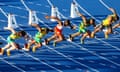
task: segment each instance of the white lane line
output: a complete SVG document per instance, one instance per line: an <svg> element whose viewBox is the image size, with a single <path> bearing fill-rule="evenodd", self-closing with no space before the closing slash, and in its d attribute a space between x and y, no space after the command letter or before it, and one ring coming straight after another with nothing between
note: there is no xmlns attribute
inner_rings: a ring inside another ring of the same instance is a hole
<svg viewBox="0 0 120 72"><path fill-rule="evenodd" d="M48 64L44 62L43 62L37 58L29 54L24 52L25 51L21 51L28 55L32 58L48 66L51 68L52 68L59 72L63 72L62 71ZM30 10L26 4L25 4L23 0L21 0L22 4L24 5L27 10ZM24 30L22 28L19 29ZM30 33L29 35L31 36Z"/></svg>
<svg viewBox="0 0 120 72"><path fill-rule="evenodd" d="M8 17L6 13L4 12L2 8L0 8L0 11L6 16L4 17Z"/></svg>
<svg viewBox="0 0 120 72"><path fill-rule="evenodd" d="M23 51L22 52L35 60L46 65L51 68L59 72L63 72L62 71L52 66L47 63L42 61L38 58L31 55L30 54Z"/></svg>
<svg viewBox="0 0 120 72"><path fill-rule="evenodd" d="M28 6L25 4L24 0L21 0L21 2L28 11L30 10Z"/></svg>
<svg viewBox="0 0 120 72"><path fill-rule="evenodd" d="M117 63L97 54L98 54L92 51L89 51L87 48L85 48L73 42L70 42L71 43L77 46L82 50L86 51L94 55L111 63L115 64L115 65L120 66L120 64ZM69 42L69 41L68 41Z"/></svg>
<svg viewBox="0 0 120 72"><path fill-rule="evenodd" d="M52 1L48 0L47 1L51 7L54 6L51 2Z"/></svg>
<svg viewBox="0 0 120 72"><path fill-rule="evenodd" d="M93 16L87 11L79 4L75 1L77 0L74 0L76 3L80 8L81 9L87 14L93 18L97 20L98 23L100 23L100 20L97 19ZM120 49L117 47L110 44L106 42L101 40L102 39L96 38L94 38L108 45L109 46L110 46L114 48L119 51L120 51Z"/></svg>
<svg viewBox="0 0 120 72"><path fill-rule="evenodd" d="M13 67L22 72L26 72L26 71L18 67L7 61L1 58L0 59L0 60L4 62Z"/></svg>
<svg viewBox="0 0 120 72"><path fill-rule="evenodd" d="M85 67L93 71L98 72L100 72L98 70L90 67L84 64L73 59L69 57L58 51L53 48L50 47L46 45L43 45L46 47L51 50L64 57L67 59L72 61Z"/></svg>

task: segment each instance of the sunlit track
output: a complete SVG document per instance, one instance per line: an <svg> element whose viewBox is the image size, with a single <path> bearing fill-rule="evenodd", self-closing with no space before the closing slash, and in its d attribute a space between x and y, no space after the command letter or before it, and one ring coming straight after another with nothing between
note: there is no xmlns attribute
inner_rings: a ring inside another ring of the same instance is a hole
<svg viewBox="0 0 120 72"><path fill-rule="evenodd" d="M91 52L94 56L95 55L99 57L112 63L118 66L120 66L120 65L115 62L112 61L102 56L97 55L99 54L93 54L91 51L90 54ZM107 43L107 42L102 41L102 40L97 38L97 40L99 40L114 48L118 50L120 50L118 47L112 46L112 45ZM83 8L79 5L80 9L81 7L84 12L85 10L85 14L86 13L91 16L93 17L91 18L93 18L97 19L94 17L89 13ZM73 41L72 44L75 44ZM78 4L75 0L73 1L76 2ZM88 51L89 53L89 50L85 50ZM99 19L98 21L100 22ZM84 50L87 48L83 49ZM81 45L80 47L82 47Z"/></svg>
<svg viewBox="0 0 120 72"><path fill-rule="evenodd" d="M7 61L4 59L0 58L1 62L2 61L15 68L22 72L27 72L22 69L14 65L8 61Z"/></svg>
<svg viewBox="0 0 120 72"><path fill-rule="evenodd" d="M14 65L8 61L3 58L0 58L0 60L4 62L13 67L21 71L22 72L27 72L22 69ZM0 38L4 40L5 41L7 40L1 36L0 37Z"/></svg>
<svg viewBox="0 0 120 72"><path fill-rule="evenodd" d="M44 46L50 49L51 50L52 50L58 54L66 58L67 59L72 61L85 67L89 69L90 70L94 71L95 72L99 72L99 71L86 65L75 60L69 57L62 53L61 53L58 51L48 46Z"/></svg>
<svg viewBox="0 0 120 72"><path fill-rule="evenodd" d="M62 71L46 63L40 60L38 60L40 59L33 56L28 53L24 52L26 51L20 51L22 52L28 56L29 56L35 60L48 66L51 68L52 68L59 72L63 72ZM25 71L21 69L18 67L17 67L14 65L10 63L3 58L0 58L0 59L9 64L13 67L14 67L22 71L22 72L26 72ZM1 38L5 41L7 40L5 38Z"/></svg>
<svg viewBox="0 0 120 72"><path fill-rule="evenodd" d="M71 42L69 42L79 47L83 50L87 51L92 54L97 56L100 57L100 58L110 62L118 66L120 66L120 64L117 63L106 58L95 53L91 51L90 51L87 49L81 46L76 44L77 43Z"/></svg>
<svg viewBox="0 0 120 72"><path fill-rule="evenodd" d="M72 59L61 53L56 50L53 49L53 51L54 51L60 55L61 55L66 58L70 60L83 66L88 68L88 69L92 70L96 72L99 72L97 70L85 65L73 59ZM44 46L50 49L52 49L52 48L48 46ZM42 22L46 27L46 25L42 20ZM49 1L48 0L48 2L49 2ZM27 6L27 5L26 4L26 6ZM49 26L49 28L50 28L50 27Z"/></svg>
<svg viewBox="0 0 120 72"><path fill-rule="evenodd" d="M24 52L26 51L20 51L22 52L26 55L41 63L42 63L50 67L51 68L52 68L59 72L63 72L62 71L46 63L42 61L38 58L33 56L28 53ZM12 66L18 69L23 71L23 72L25 71L19 68L14 65L13 65L5 60L5 58L0 58L1 59L5 62L6 62ZM5 41L6 41L5 38L1 38ZM21 57L21 54L20 55ZM14 56L13 55L13 57L14 57Z"/></svg>
<svg viewBox="0 0 120 72"><path fill-rule="evenodd" d="M28 55L35 60L44 64L50 67L51 68L52 68L59 72L63 72L62 71L46 63L33 56L28 53L27 53L24 51L22 51L23 53ZM5 41L6 41L4 37L0 37ZM14 66L16 69L17 67L15 65L11 65ZM19 27L20 29L21 30L25 30L23 29ZM6 13L2 10L5 15ZM2 59L5 61L7 60ZM29 36L31 36L30 33ZM20 68L18 68L18 69L19 69Z"/></svg>
<svg viewBox="0 0 120 72"><path fill-rule="evenodd" d="M89 68L91 69L93 69L87 66L83 65L84 66ZM78 63L79 63L79 62L78 61ZM94 69L93 70L94 72ZM96 70L95 69L95 71L96 71Z"/></svg>
<svg viewBox="0 0 120 72"><path fill-rule="evenodd" d="M101 21L97 19L88 12L81 6L79 5L80 8L87 14L93 18L98 21L99 24L100 22ZM96 38L98 40L114 48L120 51L120 49L117 47L110 44L106 42L101 40L102 39ZM76 1L75 0L75 2L76 2Z"/></svg>
<svg viewBox="0 0 120 72"><path fill-rule="evenodd" d="M11 64L10 67L11 68L12 66L15 71L27 72L30 71L36 71L47 72L45 71L54 72L52 71L59 72L65 72L69 71L82 72L90 71L99 72L104 72L108 71L109 72L118 71L120 66L119 57L120 53L118 52L120 51L119 46L119 42L120 36L117 34L120 30L116 30L116 34L115 35L111 35L109 39L106 40L106 39L101 36L98 36L98 39L88 39L87 37L85 44L83 45L78 41L79 39L79 37L74 40L73 42L67 41L63 41L57 44L57 46L55 47L51 46L52 42L50 42L50 45L43 45L42 48L38 49L37 49L35 53L30 52L26 52L22 50L20 50L16 52L14 51L8 58L6 55L2 56L0 56L1 63L7 65ZM26 21L28 20L27 12L31 9L37 12L38 19L40 26L45 27L52 29L56 24L56 22L52 24L52 22L44 19L43 16L48 15L50 15L50 10L49 10L52 6L56 6L59 9L58 14L59 14L61 19L68 19L70 18L72 24L76 24L81 22L81 18L77 18L73 19L69 17L71 16L65 16L69 14L70 13L66 14L64 13L70 10L68 9L62 8L66 11L61 10L62 5L59 6L60 3L63 3L65 5L69 6L71 2L75 1L75 0L65 1L68 4L65 4L64 1L58 1L50 0L40 1L42 0L37 1L27 0L19 0L19 2L20 6L16 4L15 5L11 3L10 5L8 2L8 6L6 3L0 3L0 5L4 5L0 10L3 17L4 14L4 18L0 20L0 22L5 24L7 23L6 19L8 14L10 10L6 10L7 8L14 9L16 18L18 21L19 28L16 29L17 31L22 30L24 30L28 32L31 36L32 38L34 34L37 30L36 29L29 26ZM81 4L82 2L79 3L79 0L76 0L78 3L78 6L84 15L88 17L92 17L97 20L98 23L104 18L107 16L100 13L97 13L101 15L101 16L94 14L92 16L92 10L90 15L89 11L89 7L87 7L88 5L86 7L82 6ZM1 28L0 31L0 41L3 41L5 44L6 38L9 34L9 32L7 31L3 31L3 33ZM65 37L68 38L68 34L73 33L68 30L66 30L70 33L65 32ZM46 35L45 38L49 37L53 34L49 33L51 34ZM23 44L21 41L20 45L23 47L24 42ZM98 0L96 4L99 3L100 0ZM22 19L24 19L24 23L23 25ZM1 69L0 71L2 71L5 69ZM77 30L73 31L74 32L78 31ZM25 64L24 61L27 61ZM29 65L33 65L34 66L29 66ZM44 10L48 10L48 12L46 11ZM65 30L68 29L67 27ZM1 58L4 59L2 60L1 60ZM8 68L7 66L4 67ZM57 4L54 3L58 2L57 3ZM81 5L81 9L80 6L80 4ZM103 7L102 4L101 7ZM44 39L41 40L44 41ZM3 60L7 60L5 61L3 61ZM46 67L41 67L44 66ZM20 13L21 11L21 15Z"/></svg>

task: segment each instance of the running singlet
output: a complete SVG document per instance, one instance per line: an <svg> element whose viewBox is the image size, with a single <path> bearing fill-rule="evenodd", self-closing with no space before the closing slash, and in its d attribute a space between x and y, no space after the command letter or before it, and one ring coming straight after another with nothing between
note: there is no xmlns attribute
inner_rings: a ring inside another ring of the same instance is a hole
<svg viewBox="0 0 120 72"><path fill-rule="evenodd" d="M37 32L34 38L34 39L37 43L41 43L41 41L42 43L41 38L45 36L47 32L45 28L42 28L41 32Z"/></svg>
<svg viewBox="0 0 120 72"><path fill-rule="evenodd" d="M37 32L35 36L35 38L41 38L46 35L47 31L46 28L41 28L41 32Z"/></svg>
<svg viewBox="0 0 120 72"><path fill-rule="evenodd" d="M113 18L112 22L115 22L116 20L116 15L113 14L111 15Z"/></svg>
<svg viewBox="0 0 120 72"><path fill-rule="evenodd" d="M90 26L90 24L86 24L86 26L82 21L79 26L79 32L81 33L85 33L87 31L86 27Z"/></svg>
<svg viewBox="0 0 120 72"><path fill-rule="evenodd" d="M64 27L60 26L56 26L55 28L55 32L57 35L61 35L62 33L62 28Z"/></svg>
<svg viewBox="0 0 120 72"><path fill-rule="evenodd" d="M17 39L21 37L17 34L11 34L10 37L9 35L7 39L8 43L14 42L16 38Z"/></svg>
<svg viewBox="0 0 120 72"><path fill-rule="evenodd" d="M107 20L109 19L105 18L107 19L103 20L103 26L107 27L108 26L109 26L111 22ZM112 22L116 21L115 20L115 15L113 14L114 15L109 15L113 17Z"/></svg>
<svg viewBox="0 0 120 72"><path fill-rule="evenodd" d="M104 24L102 25L106 27L110 25L110 21L109 23L108 19L104 19L106 20L103 20L102 24Z"/></svg>
<svg viewBox="0 0 120 72"><path fill-rule="evenodd" d="M21 37L17 34L11 34L9 37L12 39L17 39Z"/></svg>

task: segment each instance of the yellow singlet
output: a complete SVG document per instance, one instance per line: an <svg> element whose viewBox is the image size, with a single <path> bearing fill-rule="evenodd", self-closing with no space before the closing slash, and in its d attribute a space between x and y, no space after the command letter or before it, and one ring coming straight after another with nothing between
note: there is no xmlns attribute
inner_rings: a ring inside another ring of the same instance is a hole
<svg viewBox="0 0 120 72"><path fill-rule="evenodd" d="M12 39L16 39L21 37L17 34L11 34L10 37Z"/></svg>

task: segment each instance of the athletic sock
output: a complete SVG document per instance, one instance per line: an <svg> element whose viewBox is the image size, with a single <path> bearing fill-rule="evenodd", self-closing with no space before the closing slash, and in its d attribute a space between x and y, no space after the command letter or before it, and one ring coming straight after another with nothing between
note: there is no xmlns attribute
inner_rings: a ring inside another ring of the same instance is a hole
<svg viewBox="0 0 120 72"><path fill-rule="evenodd" d="M108 35L105 35L105 38L108 39Z"/></svg>
<svg viewBox="0 0 120 72"><path fill-rule="evenodd" d="M9 49L7 52L7 56L10 56L11 55Z"/></svg>
<svg viewBox="0 0 120 72"><path fill-rule="evenodd" d="M53 46L56 47L56 42L53 42Z"/></svg>
<svg viewBox="0 0 120 72"><path fill-rule="evenodd" d="M84 40L81 40L81 44L84 44Z"/></svg>
<svg viewBox="0 0 120 72"><path fill-rule="evenodd" d="M36 47L34 46L33 45L32 52L35 52L36 51Z"/></svg>

